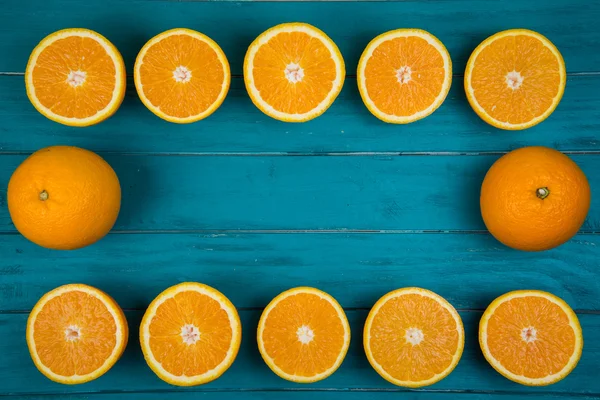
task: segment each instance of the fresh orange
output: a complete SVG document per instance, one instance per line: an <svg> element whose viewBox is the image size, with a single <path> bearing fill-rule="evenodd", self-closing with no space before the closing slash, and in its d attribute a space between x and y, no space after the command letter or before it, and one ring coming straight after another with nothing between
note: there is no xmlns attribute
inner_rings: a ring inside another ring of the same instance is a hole
<svg viewBox="0 0 600 400"><path fill-rule="evenodd" d="M590 206L590 188L584 173L569 157L555 150L544 147L525 147L508 153L495 162L486 174L481 190L480 202L482 217L490 233L503 244L516 249L528 251L538 251L551 249L566 242L577 232L584 222Z"/></svg>
<svg viewBox="0 0 600 400"><path fill-rule="evenodd" d="M100 122L112 116L119 107L125 95L126 79L124 62L118 50L104 37L98 33L90 30L77 28L57 31L43 39L32 52L25 73L25 79L27 94L31 102L38 111L49 119L69 126L89 126Z"/></svg>
<svg viewBox="0 0 600 400"><path fill-rule="evenodd" d="M271 370L281 378L298 383L310 383L325 379L336 371L344 360L350 341L350 328L345 314L342 308L332 296L317 289L306 287L298 287L286 291L280 294L270 302L263 312L259 322L257 338L260 354Z"/></svg>
<svg viewBox="0 0 600 400"><path fill-rule="evenodd" d="M372 308L367 318L364 329L364 348L368 359L373 368L385 379L391 383L400 386L415 388L434 384L449 375L459 362L464 348L464 331L461 319L454 307L440 296L428 290L417 288L402 288L384 295Z"/></svg>
<svg viewBox="0 0 600 400"><path fill-rule="evenodd" d="M424 118L432 113L443 103L450 89L452 78L452 64L450 56L443 44L433 35L423 30L415 29L398 29L381 34L371 41L364 50L359 62L357 76L359 90L364 103L373 115L387 123L405 124Z"/></svg>
<svg viewBox="0 0 600 400"><path fill-rule="evenodd" d="M474 110L484 121L500 129L517 130L529 128L545 120L556 108L562 97L566 82L566 73L564 61L559 51L547 38L536 32L523 29L512 29L495 34L484 41L475 49L468 61L465 74L464 84L468 100Z"/></svg>
<svg viewBox="0 0 600 400"><path fill-rule="evenodd" d="M140 328L140 340L143 353L147 363L159 378L173 385L182 386L194 386L210 382L218 378L231 366L237 355L241 340L241 324L236 308L224 295L213 288L203 284L192 282L186 282L171 287L159 294L152 302L143 317Z"/></svg>
<svg viewBox="0 0 600 400"><path fill-rule="evenodd" d="M317 117L327 110L341 91L345 76L345 68L343 58L334 42L323 32L313 26L303 23L284 23L271 28L259 35L247 51L244 62L244 77L247 90L254 104L263 112L273 118L288 122L304 122Z"/></svg>
<svg viewBox="0 0 600 400"><path fill-rule="evenodd" d="M55 146L42 149L29 156L14 172L9 182L7 194L8 208L14 225L21 234L36 244L47 248L69 250L81 248L94 243L106 235L114 225L120 209L121 192L118 178L113 169L98 155L90 151L75 147Z"/></svg>
<svg viewBox="0 0 600 400"><path fill-rule="evenodd" d="M541 386L553 384L565 378L576 366L581 356L583 345L582 331L576 314L563 300L550 293L533 290L522 290L507 293L494 300L483 314L479 329L479 340L484 356L494 369L507 378L521 384L531 386Z"/></svg>
<svg viewBox="0 0 600 400"><path fill-rule="evenodd" d="M166 31L156 36L146 43L138 54L134 68L134 81L140 99L149 110L164 120L177 123L190 123L206 118L219 108L226 96L230 85L230 71L227 59L223 51L212 39L201 33L190 29L179 28Z"/></svg>
<svg viewBox="0 0 600 400"><path fill-rule="evenodd" d="M55 382L66 384L80 384L96 379L105 373L115 364L122 354L128 341L128 326L124 314L115 301L103 292L93 287L81 284L69 284L57 288L45 294L37 303L30 314L27 324L26 334L27 344L34 363L41 373Z"/></svg>

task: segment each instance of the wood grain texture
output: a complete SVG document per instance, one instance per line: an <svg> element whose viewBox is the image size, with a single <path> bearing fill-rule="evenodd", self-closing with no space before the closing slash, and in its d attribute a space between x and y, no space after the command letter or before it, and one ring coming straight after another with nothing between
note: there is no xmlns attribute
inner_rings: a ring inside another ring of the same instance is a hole
<svg viewBox="0 0 600 400"><path fill-rule="evenodd" d="M549 291L561 297L577 310L592 312L600 309L600 282L598 278L598 261L599 235L579 235L566 245L544 253L516 252L505 247L486 234L246 234L112 234L98 244L75 252L54 251L42 249L18 235L0 235L0 312L15 310L29 310L45 292L66 283L86 283L107 291L123 307L129 309L144 309L154 297L167 287L182 281L199 281L215 287L228 296L238 308L261 308L282 291L301 285L314 286L330 293L346 308L369 308L384 294L399 287L412 286L424 287L439 293L460 309L485 309L494 298L510 290L535 289Z"/></svg>
<svg viewBox="0 0 600 400"><path fill-rule="evenodd" d="M27 314L0 314L0 351L3 355L2 365L7 367L0 368L0 379L3 383L0 394L39 393L89 393L101 391L115 392L173 390L185 391L173 387L157 378L145 363L139 345L137 328L141 319L142 311L125 312L130 328L130 341L122 358L107 374L96 380L83 385L69 387L51 382L37 371L30 359L24 341ZM311 388L342 390L353 388L366 390L383 389L405 393L406 389L395 387L381 378L370 366L363 352L361 331L367 315L367 310L346 311L353 332L350 347L341 368L328 379L310 385L294 384L281 379L271 372L261 358L256 345L255 334L261 310L240 311L243 330L240 351L232 367L219 379L196 389L214 390L238 388L268 390ZM577 368L563 381L549 387L528 388L506 380L488 365L482 355L477 342L477 327L482 312L460 312L465 328L465 349L461 360L454 372L445 379L425 390L440 390L512 393L550 394L561 393L600 396L600 382L597 378L597 361L600 357L600 315L579 315L586 343L584 352Z"/></svg>
<svg viewBox="0 0 600 400"><path fill-rule="evenodd" d="M279 154L348 152L500 152L528 145L543 145L565 151L600 151L600 142L596 134L600 129L600 75L577 75L568 77L567 90L557 110L543 123L524 132L507 132L492 127L481 120L471 109L466 100L460 76L454 78L453 86L448 97L440 109L424 120L401 126L383 123L370 114L360 99L355 78L348 78L340 95L331 108L319 118L302 124L283 123L269 118L252 105L241 78L234 78L227 99L215 114L195 124L179 125L163 121L149 112L138 99L131 77L124 103L114 117L100 124L85 129L69 127L50 122L33 108L26 95L22 76L0 76L0 145L0 152L31 151L58 143L92 148L96 151L130 152L205 153L219 152L232 153L256 153L275 152Z"/></svg>
<svg viewBox="0 0 600 400"><path fill-rule="evenodd" d="M243 57L250 42L263 31L274 25L295 20L313 24L325 31L338 45L345 59L348 71L354 71L361 53L369 41L380 33L396 28L422 28L437 36L448 47L456 72L463 72L469 54L485 38L501 30L524 27L538 31L553 41L563 54L569 72L599 71L600 61L597 24L600 19L600 2L584 0L547 0L540 4L539 0L510 1L510 6L500 1L477 0L425 1L419 0L395 2L323 2L319 3L287 2L190 2L123 0L88 1L70 0L28 0L26 8L21 0L3 0L2 5L2 28L0 32L0 54L7 54L11 57L0 57L0 72L23 72L30 52L41 39L53 31L69 27L86 27L97 31L113 42L123 55L127 68L131 71L135 57L145 42L158 33L174 27L185 27L198 30L213 38L223 49L229 59L233 74L241 74Z"/></svg>
<svg viewBox="0 0 600 400"><path fill-rule="evenodd" d="M273 229L315 229L410 230L485 230L479 211L479 191L485 173L499 156L434 156L292 157L237 157L231 156L181 157L127 155L108 155L104 158L113 166L120 180L123 196L121 212L115 230ZM594 155L574 155L573 159L586 173L592 189L600 186L599 157ZM0 156L0 188L5 188L12 173L26 156ZM600 231L600 198L592 195L592 205L583 231ZM0 231L14 231L5 203L5 193L0 194Z"/></svg>

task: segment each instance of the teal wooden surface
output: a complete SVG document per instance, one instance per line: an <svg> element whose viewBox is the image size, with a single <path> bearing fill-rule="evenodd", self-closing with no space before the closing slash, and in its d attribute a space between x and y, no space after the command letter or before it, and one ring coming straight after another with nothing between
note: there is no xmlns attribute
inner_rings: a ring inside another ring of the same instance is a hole
<svg viewBox="0 0 600 400"><path fill-rule="evenodd" d="M596 194L600 181L600 2L584 0L512 1L475 0L289 3L219 1L102 0L4 0L0 7L0 396L21 399L181 399L291 399L357 400L372 399L458 400L585 399L600 398L598 367L600 360L600 207ZM113 232L94 246L74 252L49 251L33 245L15 232L6 207L5 188L13 170L32 151L54 144L76 145L100 152L117 171L123 188L123 209ZM544 145L568 152L586 173L592 187L592 207L582 231L565 246L543 253L524 253L505 248L487 233L479 215L478 191L485 172L502 153L526 145ZM144 362L136 337L141 314L152 298L166 287L186 280L205 282L223 291L240 310L244 331L239 358L222 378L206 386L182 389L169 386L154 376ZM501 29L527 27L550 37L564 55L569 78L564 98L555 113L540 126L521 132L503 132L486 125L470 110L462 88L462 73L468 55L481 40ZM411 391L389 385L370 368L361 347L361 328L370 306L387 291L410 284L438 291L459 309L466 328L466 348L459 366L448 378L432 387ZM28 312L44 292L70 281L91 284L111 293L126 311L132 336L124 357L106 376L73 388L52 383L38 373L28 355L23 333ZM334 39L343 53L349 73L342 93L327 114L306 124L287 124L269 119L252 106L239 75L246 47L258 33L272 25L294 19L315 24ZM579 314L586 342L580 365L562 382L545 388L527 388L505 380L488 366L478 349L476 330L481 313L493 298L511 289L544 289L563 297ZM115 117L93 128L77 129L50 122L36 112L25 97L23 75L28 55L38 41L56 29L77 26L94 29L107 36L122 52L130 75L127 97ZM358 96L354 71L362 49L374 35L400 26L428 29L447 45L454 63L454 83L447 101L430 118L405 126L386 125L369 114ZM135 55L146 40L160 31L179 26L197 29L216 39L228 56L234 76L227 100L213 116L196 124L182 126L162 122L143 107L131 85L131 69ZM332 293L347 311L353 334L351 348L341 370L323 382L298 386L275 377L261 361L255 342L255 330L261 310L276 293L296 285L311 285Z"/></svg>

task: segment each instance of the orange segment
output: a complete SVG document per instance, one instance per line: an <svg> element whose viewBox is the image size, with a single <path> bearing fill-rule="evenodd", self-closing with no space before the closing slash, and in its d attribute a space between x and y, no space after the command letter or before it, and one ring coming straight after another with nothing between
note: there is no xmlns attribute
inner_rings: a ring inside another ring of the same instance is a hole
<svg viewBox="0 0 600 400"><path fill-rule="evenodd" d="M72 284L59 287L43 296L36 305L30 315L27 326L27 341L32 358L37 368L51 380L66 384L76 384L88 382L99 377L109 370L120 357L126 345L128 336L128 327L123 313L119 307L109 296L97 289L86 285Z"/></svg>
<svg viewBox="0 0 600 400"><path fill-rule="evenodd" d="M229 65L225 55L219 46L207 36L192 30L180 28L164 32L156 36L146 43L137 57L134 69L134 77L136 88L141 99L148 109L158 116L170 122L183 123L194 122L210 116L222 103L230 86L230 74Z"/></svg>
<svg viewBox="0 0 600 400"><path fill-rule="evenodd" d="M364 329L364 345L368 360L376 371L385 379L398 386L413 387L420 387L434 384L450 374L460 360L464 345L464 330L460 317L452 305L435 293L420 288L404 288L388 293L377 302L369 314Z"/></svg>
<svg viewBox="0 0 600 400"><path fill-rule="evenodd" d="M117 49L105 38L96 32L85 29L66 29L54 33L44 38L32 52L27 67L25 77L28 96L37 110L48 118L60 123L75 126L86 126L95 124L106 119L116 112L124 97L126 80L123 60Z"/></svg>
<svg viewBox="0 0 600 400"><path fill-rule="evenodd" d="M497 33L484 41L475 50L468 61L465 77L465 88L469 102L478 115L488 123L498 128L514 130L527 128L535 125L547 118L556 108L562 97L566 82L566 75L564 62L559 51L548 39L536 32L520 29L514 29Z"/></svg>
<svg viewBox="0 0 600 400"><path fill-rule="evenodd" d="M332 374L341 364L346 354L350 340L349 324L341 306L328 294L313 288L300 287L283 292L268 304L261 317L258 329L258 343L260 352L267 365L281 378L300 383L310 383L324 379Z"/></svg>
<svg viewBox="0 0 600 400"><path fill-rule="evenodd" d="M184 386L200 385L215 380L228 369L236 357L241 341L241 326L236 309L226 297L211 287L197 283L189 282L174 286L161 293L151 304L145 314L140 329L140 339L144 355L149 366L160 378L173 385Z"/></svg>
<svg viewBox="0 0 600 400"><path fill-rule="evenodd" d="M581 355L583 344L582 332L577 317L570 307L561 299L549 293L538 291L514 291L499 297L488 307L481 319L479 333L480 344L484 355L493 368L509 379L525 385L536 386L548 385L559 381L565 377L575 368Z"/></svg>
<svg viewBox="0 0 600 400"><path fill-rule="evenodd" d="M357 73L359 90L366 106L379 119L391 123L409 123L430 115L443 103L451 86L452 66L449 54L441 42L435 37L426 31L414 29L400 29L384 33L372 40L365 49L360 59Z"/></svg>
<svg viewBox="0 0 600 400"><path fill-rule="evenodd" d="M343 84L345 71L343 59L335 43L321 31L311 25L298 23L289 23L276 26L261 34L249 47L244 64L244 78L249 95L256 106L266 114L276 119L289 122L300 122L312 119L322 114L333 102L339 93Z"/></svg>

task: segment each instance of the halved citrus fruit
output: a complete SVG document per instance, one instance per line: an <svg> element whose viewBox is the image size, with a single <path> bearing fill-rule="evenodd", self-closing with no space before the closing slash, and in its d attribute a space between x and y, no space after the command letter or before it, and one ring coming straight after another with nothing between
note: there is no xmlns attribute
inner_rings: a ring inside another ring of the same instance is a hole
<svg viewBox="0 0 600 400"><path fill-rule="evenodd" d="M434 384L449 375L459 362L464 348L464 330L461 318L453 306L440 296L428 290L417 288L402 288L384 295L372 308L367 318L364 329L364 346L367 357L373 368L385 379L395 385L415 388Z"/></svg>
<svg viewBox="0 0 600 400"><path fill-rule="evenodd" d="M315 27L304 23L285 23L273 27L259 35L250 46L244 59L244 77L247 90L254 104L263 112L273 118L288 122L301 122L310 120L322 114L328 109L340 92L345 78L345 68L342 56L334 42L323 32Z"/></svg>
<svg viewBox="0 0 600 400"><path fill-rule="evenodd" d="M523 29L513 29L500 32L486 39L474 50L467 63L464 85L468 100L474 110L484 121L497 128L509 130L519 130L531 127L543 121L554 111L561 99L566 85L566 73L564 61L559 51L547 38L536 32Z"/></svg>
<svg viewBox="0 0 600 400"><path fill-rule="evenodd" d="M75 28L57 31L43 39L31 53L25 73L25 79L27 94L31 102L38 111L49 119L69 126L89 126L100 122L108 118L116 112L124 98L126 83L125 66L122 58L115 46L99 33L87 29Z"/></svg>
<svg viewBox="0 0 600 400"><path fill-rule="evenodd" d="M315 288L299 287L285 291L272 300L264 310L259 322L257 339L260 353L269 368L281 378L298 383L310 383L325 379L336 371L344 360L350 341L350 327L343 309L332 296Z"/></svg>
<svg viewBox="0 0 600 400"><path fill-rule="evenodd" d="M80 384L96 379L105 373L115 364L122 354L128 341L128 326L124 314L115 301L103 292L93 287L81 284L69 284L57 288L45 294L37 303L30 314L27 324L26 337L30 353L34 363L40 372L53 381L64 384Z"/></svg>
<svg viewBox="0 0 600 400"><path fill-rule="evenodd" d="M486 310L481 319L479 329L479 340L484 356L495 370L512 381L529 386L541 386L553 384L565 378L576 366L581 356L583 345L582 331L576 314L563 300L550 293L533 290L522 290L507 293L494 300Z"/></svg>
<svg viewBox="0 0 600 400"><path fill-rule="evenodd" d="M142 102L149 110L162 119L176 123L190 123L206 118L219 108L226 96L230 85L230 69L226 56L216 42L200 32L183 28L178 28L163 32L149 40L138 53L134 68L134 79L137 92Z"/></svg>
<svg viewBox="0 0 600 400"><path fill-rule="evenodd" d="M143 317L140 328L140 340L143 353L147 363L159 378L173 385L182 386L194 386L210 382L218 378L231 366L237 355L241 340L241 325L236 308L224 295L213 288L203 284L192 282L185 282L166 289L153 300Z"/></svg>
<svg viewBox="0 0 600 400"><path fill-rule="evenodd" d="M364 50L359 62L357 76L359 90L364 103L371 113L387 123L405 124L424 118L434 112L444 101L450 88L452 79L452 64L450 56L443 44L435 36L423 30L415 29L398 29L381 34L371 41Z"/></svg>

